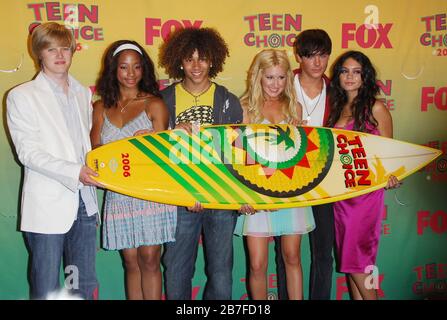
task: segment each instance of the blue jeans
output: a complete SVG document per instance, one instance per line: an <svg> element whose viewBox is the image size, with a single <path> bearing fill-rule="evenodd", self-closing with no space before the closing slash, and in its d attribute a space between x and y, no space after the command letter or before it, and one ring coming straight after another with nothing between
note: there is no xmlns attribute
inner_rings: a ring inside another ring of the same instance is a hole
<svg viewBox="0 0 447 320"><path fill-rule="evenodd" d="M185 207L178 207L177 216L176 242L165 243L165 252L163 256L166 296L170 300L192 300L192 281L194 274L200 235L203 229L203 242L205 257L205 272L208 279L204 290L203 299L208 300L230 300L232 296L233 243L233 233L237 217L235 211L221 210L205 210L200 213L192 213L187 211Z"/></svg>
<svg viewBox="0 0 447 320"><path fill-rule="evenodd" d="M312 206L316 227L313 231L309 233L309 237L311 256L311 262L309 286L309 300L330 300L331 296L331 291L333 268L333 251L335 238L334 217L332 203ZM284 300L288 299L286 283L286 278L285 267L281 252L281 244L280 237L275 237L275 246L277 270L278 296L280 300Z"/></svg>
<svg viewBox="0 0 447 320"><path fill-rule="evenodd" d="M77 217L68 233L63 234L45 234L29 232L24 232L25 239L27 243L30 254L30 273L29 277L31 288L31 299L46 299L48 294L59 289L60 269L63 255L65 270L67 277L64 288L69 289L70 294L75 294L85 299L93 299L97 293L98 286L95 267L96 253L96 240L97 214L88 217L81 197L78 210Z"/></svg>

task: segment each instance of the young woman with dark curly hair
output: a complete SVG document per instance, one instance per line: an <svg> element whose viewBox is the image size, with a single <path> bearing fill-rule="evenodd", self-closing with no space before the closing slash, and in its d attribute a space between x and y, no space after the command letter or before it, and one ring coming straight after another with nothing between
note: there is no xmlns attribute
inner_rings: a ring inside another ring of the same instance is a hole
<svg viewBox="0 0 447 320"><path fill-rule="evenodd" d="M155 76L153 63L145 51L137 42L126 40L121 40L112 44L108 49L104 57L103 69L98 80L97 90L102 99L94 103L93 122L91 133L91 140L94 148L100 145L131 136L168 129L168 111L160 96ZM110 250L121 250L124 261L126 280L127 299L161 299L161 285L162 281L160 266L161 244L167 242L174 241L176 222L175 207L146 201L107 191L104 208L103 239L103 248Z"/></svg>
<svg viewBox="0 0 447 320"><path fill-rule="evenodd" d="M229 92L226 88L211 81L222 70L226 58L229 54L227 45L220 35L216 30L209 28L198 29L194 28L186 28L178 31L171 35L161 49L160 64L171 78L180 80L162 91L162 96L169 109L171 128L181 128L191 133L193 123L198 124L225 124L240 123L242 119L242 109L236 96ZM231 299L232 287L233 246L233 232L236 220L236 212L227 210L204 210L198 202L195 206L187 208L183 207L177 207L177 219L176 242L166 244L166 250L164 256L166 293L168 299L191 299L192 281L197 254L199 237L203 228L203 239L205 251L206 269L208 281L203 295L203 299Z"/></svg>
<svg viewBox="0 0 447 320"><path fill-rule="evenodd" d="M353 299L377 299L377 288L370 288L366 285L369 277L368 266L375 266L381 228L381 223L384 205L384 190L382 189L358 197L334 203L335 233L337 254L340 272L347 273ZM393 134L393 127L391 114L382 102L376 99L379 89L376 83L376 72L368 57L359 51L348 51L339 57L332 69L332 77L329 92L331 111L328 121L328 126L370 133L392 138ZM385 189L398 187L400 184L396 177L391 176Z"/></svg>

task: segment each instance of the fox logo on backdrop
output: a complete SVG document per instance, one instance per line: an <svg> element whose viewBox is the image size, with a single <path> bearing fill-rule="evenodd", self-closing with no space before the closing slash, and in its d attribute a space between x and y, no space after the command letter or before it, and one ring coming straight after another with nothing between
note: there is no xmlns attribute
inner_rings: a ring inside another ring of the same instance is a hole
<svg viewBox="0 0 447 320"><path fill-rule="evenodd" d="M172 19L164 20L160 18L154 18L150 17L145 19L145 45L154 45L154 38L162 38L164 42L172 31L184 28L198 28L202 27L203 20L191 20L187 18L179 20Z"/></svg>

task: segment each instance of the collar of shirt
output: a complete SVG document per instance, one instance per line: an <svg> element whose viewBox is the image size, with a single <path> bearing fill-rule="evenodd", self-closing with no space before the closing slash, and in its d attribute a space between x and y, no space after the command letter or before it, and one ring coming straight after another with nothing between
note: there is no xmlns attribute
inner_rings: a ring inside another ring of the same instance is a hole
<svg viewBox="0 0 447 320"><path fill-rule="evenodd" d="M59 84L43 72L42 73L43 75L46 80L49 84L52 90L58 93L63 93L63 89L62 85ZM68 87L70 90L71 86L70 79L67 77Z"/></svg>

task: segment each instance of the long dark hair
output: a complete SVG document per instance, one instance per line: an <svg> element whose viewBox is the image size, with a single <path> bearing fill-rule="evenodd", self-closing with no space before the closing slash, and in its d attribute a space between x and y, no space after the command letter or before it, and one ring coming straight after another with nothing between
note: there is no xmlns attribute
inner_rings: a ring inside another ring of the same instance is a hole
<svg viewBox="0 0 447 320"><path fill-rule="evenodd" d="M119 84L117 77L118 59L123 50L114 56L113 55L114 51L121 45L126 43L135 45L141 50L142 78L138 85L139 91L151 94L158 97L161 97L158 84L156 78L154 65L148 54L146 52L137 42L129 40L120 40L111 44L106 51L104 56L102 70L97 81L97 91L103 101L105 108L109 108L117 104L120 97Z"/></svg>
<svg viewBox="0 0 447 320"><path fill-rule="evenodd" d="M376 96L379 92L379 88L376 82L376 72L369 58L359 51L347 51L339 57L332 67L332 76L329 91L329 101L331 108L331 112L326 125L329 127L333 127L340 117L344 106L348 103L348 97L346 91L340 86L340 76L344 62L348 59L351 58L358 62L362 67L361 74L362 84L358 91L357 95L352 102L352 106L354 121L354 130L363 132L367 131L366 123L369 123L376 128L378 124L372 113L372 108L376 101Z"/></svg>

